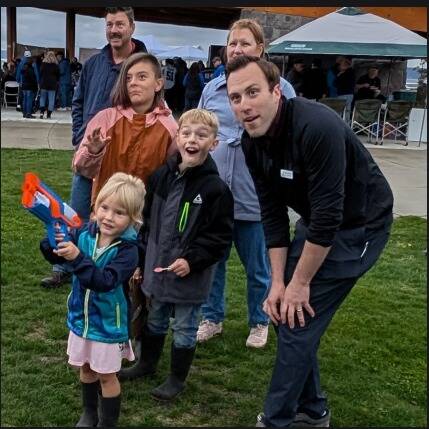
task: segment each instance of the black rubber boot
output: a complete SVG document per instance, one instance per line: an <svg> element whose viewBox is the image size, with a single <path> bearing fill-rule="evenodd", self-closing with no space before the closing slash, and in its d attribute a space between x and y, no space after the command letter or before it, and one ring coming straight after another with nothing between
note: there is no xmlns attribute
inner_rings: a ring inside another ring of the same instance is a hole
<svg viewBox="0 0 429 429"><path fill-rule="evenodd" d="M49 111L48 109L47 113L47 117L48 119L51 118L52 111Z"/></svg>
<svg viewBox="0 0 429 429"><path fill-rule="evenodd" d="M104 427L109 428L116 427L119 417L120 413L121 395L116 396L118 397L107 398L100 396L100 413L98 422L97 427Z"/></svg>
<svg viewBox="0 0 429 429"><path fill-rule="evenodd" d="M81 383L82 392L82 396L83 412L76 426L77 427L96 427L98 422L98 414L97 410L98 402L98 394L100 385L99 381L91 383Z"/></svg>
<svg viewBox="0 0 429 429"><path fill-rule="evenodd" d="M132 366L128 368L124 368L119 371L118 375L119 381L132 380L141 377L154 374L163 349L165 339L166 335L150 335L146 330L141 337L140 354L136 363Z"/></svg>
<svg viewBox="0 0 429 429"><path fill-rule="evenodd" d="M172 342L171 353L171 372L166 381L156 388L151 391L151 395L154 399L162 401L169 401L174 399L185 389L185 381L189 372L195 351L195 347L191 348L176 348Z"/></svg>

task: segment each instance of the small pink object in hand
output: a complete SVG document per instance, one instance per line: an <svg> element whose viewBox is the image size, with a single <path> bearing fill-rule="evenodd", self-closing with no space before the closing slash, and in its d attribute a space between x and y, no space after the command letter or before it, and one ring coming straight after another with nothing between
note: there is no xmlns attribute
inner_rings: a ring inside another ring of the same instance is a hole
<svg viewBox="0 0 429 429"><path fill-rule="evenodd" d="M156 267L155 269L154 267L154 272L159 273L163 272L164 271L169 271L172 269L169 267L164 267L166 268L160 267Z"/></svg>

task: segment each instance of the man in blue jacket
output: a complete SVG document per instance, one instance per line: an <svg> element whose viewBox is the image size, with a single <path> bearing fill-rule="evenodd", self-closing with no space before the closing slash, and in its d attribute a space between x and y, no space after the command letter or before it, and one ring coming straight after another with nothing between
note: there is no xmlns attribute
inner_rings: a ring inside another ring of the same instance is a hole
<svg viewBox="0 0 429 429"><path fill-rule="evenodd" d="M122 64L131 54L139 52L147 52L146 45L142 42L131 37L135 29L134 12L131 7L112 7L106 9L105 21L106 25L106 36L108 43L100 52L87 60L83 66L80 78L75 90L72 103L72 145L77 149L84 135L87 124L98 112L111 106L110 94L118 76ZM83 220L89 220L92 181L80 175L75 173L72 180L70 205L75 209ZM70 279L71 274L65 271L61 265L54 265L52 275L41 280L41 286L48 288L57 288Z"/></svg>
<svg viewBox="0 0 429 429"><path fill-rule="evenodd" d="M63 52L58 52L56 56L58 61L60 74L59 83L59 92L60 106L59 110L70 110L71 104L71 70L69 58L65 58Z"/></svg>

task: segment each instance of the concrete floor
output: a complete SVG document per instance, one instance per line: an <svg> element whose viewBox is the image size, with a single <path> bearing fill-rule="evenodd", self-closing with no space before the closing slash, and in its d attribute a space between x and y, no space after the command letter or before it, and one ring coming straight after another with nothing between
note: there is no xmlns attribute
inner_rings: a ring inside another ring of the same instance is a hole
<svg viewBox="0 0 429 429"><path fill-rule="evenodd" d="M419 146L417 142L410 142L409 146L405 147L390 140L385 140L383 147L365 143L365 137L361 140L368 149L378 164L388 180L394 193L394 212L395 216L408 215L427 217L427 144L423 143ZM23 119L21 113L12 108L1 109L1 148L37 148L71 150L71 111L62 112L56 111L52 113L52 119ZM296 215L292 213L291 217L292 221L296 221Z"/></svg>

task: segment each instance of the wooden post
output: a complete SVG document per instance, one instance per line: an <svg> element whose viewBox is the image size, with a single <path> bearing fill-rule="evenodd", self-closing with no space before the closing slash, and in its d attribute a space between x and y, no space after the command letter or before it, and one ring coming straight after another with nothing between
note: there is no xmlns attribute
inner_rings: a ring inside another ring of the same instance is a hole
<svg viewBox="0 0 429 429"><path fill-rule="evenodd" d="M65 57L70 59L71 60L75 55L75 11L73 10L71 11L67 11L66 14L66 50Z"/></svg>
<svg viewBox="0 0 429 429"><path fill-rule="evenodd" d="M16 7L6 7L7 23L7 60L8 62L14 59L15 55L15 49L17 36L16 27Z"/></svg>

